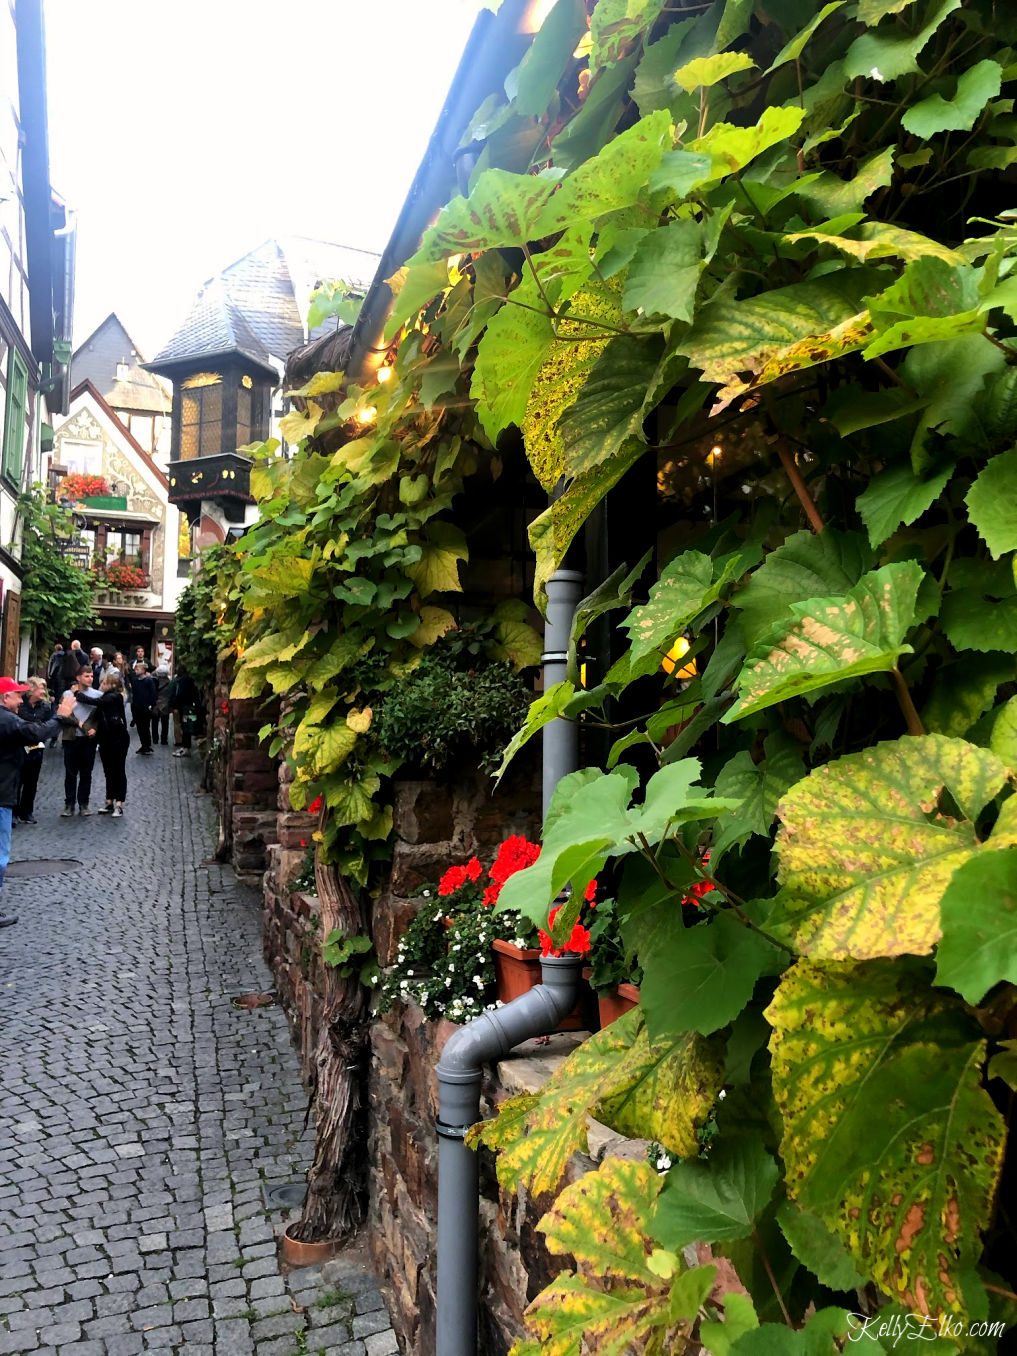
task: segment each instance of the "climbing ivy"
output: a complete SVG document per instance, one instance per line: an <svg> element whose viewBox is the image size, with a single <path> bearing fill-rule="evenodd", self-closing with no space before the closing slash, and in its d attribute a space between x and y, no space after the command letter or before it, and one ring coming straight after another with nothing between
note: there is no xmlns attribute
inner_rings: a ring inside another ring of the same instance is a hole
<svg viewBox="0 0 1017 1356"><path fill-rule="evenodd" d="M446 626L465 546L454 521L463 484L519 430L537 479L555 498L531 524L536 602L588 518L640 459L654 458L666 543L649 596L635 595L640 568L618 572L580 607L566 681L537 700L504 760L557 716L616 729L602 778L570 777L558 789L541 856L501 897L541 922L561 885L610 879L626 943L644 967L642 1014L568 1059L542 1096L511 1105L484 1132L507 1183L556 1186L589 1111L628 1134L645 1096L654 1138L679 1158L663 1181L606 1165L594 1185L568 1187L542 1223L550 1246L577 1264L532 1303L523 1352L679 1351L695 1341L718 1353L840 1351L860 1314L1013 1321L1016 1246L998 1190L1007 1162L1013 1063L1017 785L1017 451L1017 241L1008 189L1014 151L1017 13L991 0L792 0L664 4L662 0L558 0L523 63L477 114L468 137L483 143L467 192L448 203L394 281L394 381L365 390L328 375L309 382L288 434L304 442L291 463L264 458L253 478L264 518L244 544L237 598L245 646L237 694L287 694L300 797L320 789L330 808L331 844L359 877L389 824L377 799L387 765L371 734L372 702ZM614 661L583 676L583 631L615 610ZM724 1267L687 1268L683 1248L708 1244Z"/></svg>

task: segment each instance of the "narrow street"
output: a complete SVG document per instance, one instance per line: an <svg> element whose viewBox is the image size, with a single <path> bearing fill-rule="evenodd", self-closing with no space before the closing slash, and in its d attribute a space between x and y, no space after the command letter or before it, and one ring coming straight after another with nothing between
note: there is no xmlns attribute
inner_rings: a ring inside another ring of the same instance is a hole
<svg viewBox="0 0 1017 1356"><path fill-rule="evenodd" d="M282 1010L273 1006L244 1011L231 997L272 987L261 953L260 897L237 882L229 868L209 863L215 841L212 803L197 792L199 759L173 759L171 747L141 758L129 753L129 795L124 818L61 818L63 771L59 747L47 752L36 809L39 825L16 827L3 907L21 920L0 935L0 1353L56 1352L61 1356L127 1356L147 1349L213 1356L285 1356L299 1352L383 1356L398 1350L375 1279L355 1254L282 1276L274 1237L294 1210L266 1207L265 1188L302 1181L312 1150L311 1131L303 1129L306 1099ZM103 804L101 769L97 761L91 809Z"/></svg>

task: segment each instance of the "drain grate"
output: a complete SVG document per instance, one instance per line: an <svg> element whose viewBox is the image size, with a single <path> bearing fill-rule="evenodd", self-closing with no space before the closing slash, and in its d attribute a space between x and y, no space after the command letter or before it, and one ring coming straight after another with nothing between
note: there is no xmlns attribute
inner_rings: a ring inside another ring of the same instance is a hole
<svg viewBox="0 0 1017 1356"><path fill-rule="evenodd" d="M26 878L73 872L81 868L84 863L73 859L24 859L9 861L5 876Z"/></svg>
<svg viewBox="0 0 1017 1356"><path fill-rule="evenodd" d="M263 1198L267 1209L290 1209L299 1207L303 1204L306 1194L306 1182L294 1182L293 1183L263 1184Z"/></svg>

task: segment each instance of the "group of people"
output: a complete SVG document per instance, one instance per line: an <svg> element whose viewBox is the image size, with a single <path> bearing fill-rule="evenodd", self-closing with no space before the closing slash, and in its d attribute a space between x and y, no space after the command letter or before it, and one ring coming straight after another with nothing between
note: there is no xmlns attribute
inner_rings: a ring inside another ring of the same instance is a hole
<svg viewBox="0 0 1017 1356"><path fill-rule="evenodd" d="M130 746L130 725L138 729L138 754L151 755L156 744L167 745L171 716L180 740L174 756L187 757L201 720L200 690L181 664L173 677L167 664L151 665L140 645L130 665L120 652L108 657L98 646L86 653L76 639L66 648L58 643L50 657L46 677L32 676L24 683L0 676L0 888L9 861L12 831L17 824L35 825L34 805L46 743L61 740L64 769L64 816L89 816L93 766L98 752L105 777L105 803L96 813L122 818L127 794L126 757ZM0 928L16 923L16 916L0 913ZM130 722L124 699L131 702Z"/></svg>

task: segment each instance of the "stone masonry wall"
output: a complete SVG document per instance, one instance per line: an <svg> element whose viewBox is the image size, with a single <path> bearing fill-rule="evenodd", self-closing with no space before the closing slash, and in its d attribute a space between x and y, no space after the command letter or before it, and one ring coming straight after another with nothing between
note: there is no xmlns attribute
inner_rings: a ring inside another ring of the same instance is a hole
<svg viewBox="0 0 1017 1356"><path fill-rule="evenodd" d="M269 755L258 739L258 731L266 723L278 719L278 702L262 700L231 699L229 693L233 677L232 665L220 665L213 700L211 731L216 756L214 760L215 792L219 809L221 829L219 855L230 862L239 877L247 883L257 884L268 863L268 852L277 835L278 771L277 760Z"/></svg>

